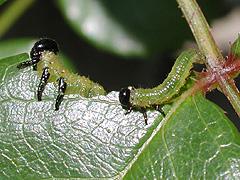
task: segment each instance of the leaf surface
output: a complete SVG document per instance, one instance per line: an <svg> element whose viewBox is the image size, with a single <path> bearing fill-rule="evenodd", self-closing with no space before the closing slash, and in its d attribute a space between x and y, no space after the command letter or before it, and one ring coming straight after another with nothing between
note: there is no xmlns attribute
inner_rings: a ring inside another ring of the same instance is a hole
<svg viewBox="0 0 240 180"><path fill-rule="evenodd" d="M132 113L126 116L123 114L125 113L119 105L117 98L117 92L110 93L107 97L102 96L91 99L83 98L77 95L66 96L59 111L54 111L54 106L57 90L52 83L46 86L46 90L43 95L43 101L39 102L36 101L36 91L39 80L37 73L28 68L21 70L16 69L17 62L25 61L28 57L27 53L0 60L0 66L1 70L0 79L1 80L0 97L0 173L3 177L36 179L41 178L62 177L60 178L86 177L112 177L117 175L127 164L133 157L137 150L139 141L147 132L148 127L146 127L141 113ZM160 113L154 112L148 114L150 123Z"/></svg>
<svg viewBox="0 0 240 180"><path fill-rule="evenodd" d="M105 96L101 96L89 99L74 95L66 95L59 111L54 111L54 106L57 90L53 84L48 84L43 95L43 101L36 102L36 91L39 80L37 73L30 68L20 70L16 68L17 63L24 61L29 58L27 54L21 54L16 56L0 59L0 174L1 178L9 177L13 179L72 178L117 178L136 179L145 177L149 179L156 177L169 178L174 177L178 178L193 177L198 178L211 177L220 178L224 177L239 178L240 156L240 140L239 133L218 107L199 95L187 98L182 104L176 104L163 108L171 110L162 121L162 115L156 111L148 112L149 126L145 126L142 114L136 111L124 116L125 111L119 105L117 92L112 92Z"/></svg>
<svg viewBox="0 0 240 180"><path fill-rule="evenodd" d="M137 160L130 164L131 167L127 168L125 179L153 179L155 178L166 179L170 177L174 178L185 179L236 179L240 178L240 134L227 117L226 117L221 109L201 96L201 95L187 98L182 105L177 108L175 112L161 123L155 135L149 138L149 143L144 144L141 153L135 157Z"/></svg>

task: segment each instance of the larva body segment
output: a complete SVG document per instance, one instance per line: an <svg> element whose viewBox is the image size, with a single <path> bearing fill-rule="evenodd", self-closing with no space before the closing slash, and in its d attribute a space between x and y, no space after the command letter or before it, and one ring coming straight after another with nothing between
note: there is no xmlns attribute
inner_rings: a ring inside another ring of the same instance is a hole
<svg viewBox="0 0 240 180"><path fill-rule="evenodd" d="M58 60L59 56L50 51L47 51L43 52L40 58L40 60L37 66L37 70L40 76L41 76L42 72L43 69L47 67L49 68L50 77L47 82L52 82L56 84L57 84L57 80L61 77L64 77L65 82L67 83L67 87L65 93L63 94L79 94L84 97L88 97L87 98L105 94L105 91L102 86L101 86L97 83L92 82L89 78L75 74L64 68L63 64Z"/></svg>
<svg viewBox="0 0 240 180"><path fill-rule="evenodd" d="M31 50L30 55L30 60L21 63L16 66L21 69L25 68L29 66L33 66L33 69L38 71L39 76L41 77L40 82L38 86L37 93L37 97L38 101L42 101L42 94L44 90L47 83L52 82L58 87L58 94L55 105L55 110L59 110L59 107L62 101L65 94L79 94L84 97L91 97L101 95L106 95L105 91L102 86L98 84L93 82L87 78L73 73L64 68L64 67L59 60L58 52L59 52L58 46L56 42L52 39L47 38L43 38L36 42Z"/></svg>
<svg viewBox="0 0 240 180"><path fill-rule="evenodd" d="M165 79L163 83L156 87L151 89L145 89L141 88L137 89L133 89L130 93L130 104L134 107L139 107L146 108L151 107L155 105L160 105L169 102L173 96L177 95L179 92L181 87L185 84L186 80L190 73L191 68L193 67L193 63L198 61L199 57L195 50L189 50L180 54L167 78Z"/></svg>

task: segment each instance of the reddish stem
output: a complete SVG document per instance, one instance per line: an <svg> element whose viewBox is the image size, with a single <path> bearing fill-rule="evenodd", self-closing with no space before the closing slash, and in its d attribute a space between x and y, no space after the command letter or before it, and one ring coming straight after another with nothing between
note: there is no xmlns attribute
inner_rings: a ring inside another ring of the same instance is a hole
<svg viewBox="0 0 240 180"><path fill-rule="evenodd" d="M226 57L226 61L221 66L221 68L219 68L216 70L209 70L205 72L200 73L199 75L199 79L194 87L195 91L200 89L204 92L210 91L211 90L217 86L221 79L226 79L230 83L235 86L233 78L237 76L239 74L240 68L240 60L239 58L235 58L234 55L230 55ZM232 78L228 78L231 77L233 77Z"/></svg>

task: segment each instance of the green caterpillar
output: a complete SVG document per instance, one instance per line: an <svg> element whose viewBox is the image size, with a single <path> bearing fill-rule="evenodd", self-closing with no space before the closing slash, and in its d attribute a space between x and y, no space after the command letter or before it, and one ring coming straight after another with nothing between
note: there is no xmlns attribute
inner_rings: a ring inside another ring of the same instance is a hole
<svg viewBox="0 0 240 180"><path fill-rule="evenodd" d="M60 63L58 53L59 51L57 43L53 40L48 38L44 38L36 42L31 50L30 55L30 60L20 63L17 67L20 69L31 66L38 72L41 77L37 92L37 97L38 101L42 101L42 94L44 90L47 83L50 82L56 83L58 87L58 94L55 105L55 110L59 110L59 107L62 101L65 94L79 94L82 96L87 98L100 95L105 95L106 93L103 87L98 84L93 82L86 77L71 73L71 72L64 68L64 66Z"/></svg>
<svg viewBox="0 0 240 180"><path fill-rule="evenodd" d="M135 109L141 110L144 116L147 125L147 118L145 110L147 108L155 107L159 107L159 106L170 102L174 96L176 96L184 85L189 75L194 63L198 62L199 64L201 59L198 53L194 50L187 50L180 54L167 78L165 79L163 83L151 89L144 89L142 88L136 89L132 87L122 88L119 94L119 100L123 109L126 109L128 113Z"/></svg>

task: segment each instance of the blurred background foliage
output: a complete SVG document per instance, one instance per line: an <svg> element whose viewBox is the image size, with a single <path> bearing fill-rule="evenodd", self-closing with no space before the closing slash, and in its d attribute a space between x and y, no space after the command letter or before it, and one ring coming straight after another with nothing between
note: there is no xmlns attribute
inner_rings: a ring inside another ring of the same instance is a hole
<svg viewBox="0 0 240 180"><path fill-rule="evenodd" d="M118 90L122 87L130 85L138 87L152 87L164 80L173 65L175 57L180 50L187 46L188 42L194 41L190 30L175 0L166 1L152 0L123 0L119 1L105 0L43 0L39 1L33 0L7 0L0 8L0 32L3 31L0 35L0 57L4 57L23 52L28 52L36 39L43 37L49 37L55 39L59 44L61 52L65 54L69 60L65 61L69 67L80 74L87 76L103 85L109 91L114 90ZM238 8L240 4L238 0L197 0L210 24L217 20L229 15L233 10ZM237 117L226 99L219 93L215 93L214 97L210 94L209 98L212 99L230 113L230 119L237 119ZM228 41L233 41L237 34L227 37ZM4 22L10 24L4 33ZM236 32L240 32L240 26L236 28ZM6 17L7 11L12 12ZM217 29L218 32L223 30ZM235 120L235 124L239 123Z"/></svg>

